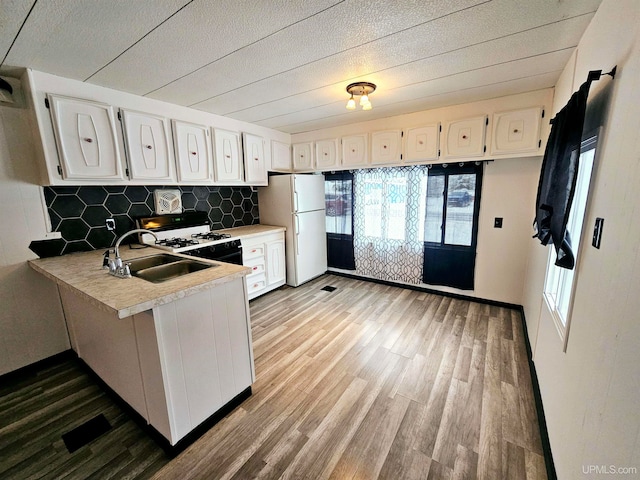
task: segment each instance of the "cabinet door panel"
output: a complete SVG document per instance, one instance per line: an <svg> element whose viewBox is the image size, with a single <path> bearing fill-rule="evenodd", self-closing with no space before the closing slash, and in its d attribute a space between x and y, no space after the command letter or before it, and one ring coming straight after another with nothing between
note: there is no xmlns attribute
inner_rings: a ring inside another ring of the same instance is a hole
<svg viewBox="0 0 640 480"><path fill-rule="evenodd" d="M503 154L533 152L537 151L539 147L542 110L541 106L527 109L497 113L493 115L493 127L491 149L491 154Z"/></svg>
<svg viewBox="0 0 640 480"><path fill-rule="evenodd" d="M285 244L283 239L277 241L269 242L267 245L267 281L268 285L280 282L284 282L286 278Z"/></svg>
<svg viewBox="0 0 640 480"><path fill-rule="evenodd" d="M432 161L438 159L439 129L439 124L413 128L407 130L406 135L405 162L411 162Z"/></svg>
<svg viewBox="0 0 640 480"><path fill-rule="evenodd" d="M125 140L130 166L130 176L132 180L167 181L174 180L173 170L171 160L169 143L168 122L165 118L121 109L125 136Z"/></svg>
<svg viewBox="0 0 640 480"><path fill-rule="evenodd" d="M486 116L472 118L451 122L446 125L445 132L446 136L445 145L445 157L451 158L468 157L480 157L484 155L485 147L485 138Z"/></svg>
<svg viewBox="0 0 640 480"><path fill-rule="evenodd" d="M214 129L215 143L215 157L214 161L215 169L215 182L228 184L233 183L241 183L243 179L241 164L240 149L240 140L239 133L218 129Z"/></svg>
<svg viewBox="0 0 640 480"><path fill-rule="evenodd" d="M312 143L303 143L299 144L295 144L292 146L293 154L293 167L294 171L309 171L313 170L313 152Z"/></svg>
<svg viewBox="0 0 640 480"><path fill-rule="evenodd" d="M264 151L264 141L262 137L250 134L243 133L244 150L245 181L250 184L267 185L267 172Z"/></svg>
<svg viewBox="0 0 640 480"><path fill-rule="evenodd" d="M271 141L271 170L274 171L291 172L291 149L290 145L281 142L275 141Z"/></svg>
<svg viewBox="0 0 640 480"><path fill-rule="evenodd" d="M112 107L105 104L60 96L50 95L49 99L51 107L50 111L64 179L101 180L125 180L120 151L119 137L116 128L114 111Z"/></svg>
<svg viewBox="0 0 640 480"><path fill-rule="evenodd" d="M210 183L213 178L210 140L208 131L208 127L204 126L177 121L173 121L175 150L177 159L178 180L181 182L193 182L200 183L205 182Z"/></svg>
<svg viewBox="0 0 640 480"><path fill-rule="evenodd" d="M330 139L326 140L317 141L315 145L316 167L319 170L324 170L338 167L339 163L338 154L338 139Z"/></svg>
<svg viewBox="0 0 640 480"><path fill-rule="evenodd" d="M368 138L366 133L361 135L356 135L344 137L342 139L342 165L346 167L367 165L369 163L368 154Z"/></svg>
<svg viewBox="0 0 640 480"><path fill-rule="evenodd" d="M374 164L380 164L401 163L401 130L393 130L391 131L376 132L372 134L372 143L371 162Z"/></svg>

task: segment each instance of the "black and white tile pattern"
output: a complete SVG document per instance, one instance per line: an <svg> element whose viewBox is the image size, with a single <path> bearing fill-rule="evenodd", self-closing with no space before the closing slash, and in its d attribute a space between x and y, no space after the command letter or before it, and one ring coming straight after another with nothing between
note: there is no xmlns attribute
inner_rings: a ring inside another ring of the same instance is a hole
<svg viewBox="0 0 640 480"><path fill-rule="evenodd" d="M208 213L212 229L228 228L259 223L258 201L257 193L246 187L185 186L178 187L144 186L82 186L80 187L44 187L44 194L53 229L60 232L66 243L63 253L91 250L113 246L117 237L134 227L135 217L152 215L154 210L154 201L153 192L157 189L168 188L181 190L184 211L203 211ZM116 223L116 232L111 232L106 229L106 218L113 218Z"/></svg>

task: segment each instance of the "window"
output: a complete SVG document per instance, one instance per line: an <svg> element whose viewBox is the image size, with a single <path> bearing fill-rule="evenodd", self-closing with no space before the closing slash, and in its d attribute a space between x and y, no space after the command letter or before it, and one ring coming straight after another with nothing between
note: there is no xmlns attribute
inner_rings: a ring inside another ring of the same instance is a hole
<svg viewBox="0 0 640 480"><path fill-rule="evenodd" d="M574 280L577 273L579 252L581 247L580 243L587 204L589 189L596 151L597 135L592 135L582 142L578 164L578 171L573 201L567 223L567 231L572 243L572 248L576 261L575 269L566 269L555 265L556 253L554 249L550 249L550 253L544 290L544 296L564 345L562 349L566 350L574 290Z"/></svg>
<svg viewBox="0 0 640 480"><path fill-rule="evenodd" d="M353 175L349 172L339 172L337 173L325 173L325 200L327 247L327 261L329 267L351 270L355 269L353 238Z"/></svg>
<svg viewBox="0 0 640 480"><path fill-rule="evenodd" d="M424 283L449 286L467 290L474 289L474 279L477 233L482 174L482 164L454 164L449 166L435 166L430 169L426 182L424 223L424 254L423 277Z"/></svg>
<svg viewBox="0 0 640 480"><path fill-rule="evenodd" d="M407 238L406 230L407 226L408 190L409 176L414 176L417 170L399 169L388 169L384 172L376 170L369 179L366 175L361 175L364 186L364 206L365 210L364 225L364 233L366 237L381 238L403 241Z"/></svg>
<svg viewBox="0 0 640 480"><path fill-rule="evenodd" d="M424 193L426 186L427 168L423 166L411 166L409 167L398 167L363 169L354 172L354 243L356 271L360 275L386 280L415 284L420 284L422 276L422 258L423 254L422 227L424 220Z"/></svg>

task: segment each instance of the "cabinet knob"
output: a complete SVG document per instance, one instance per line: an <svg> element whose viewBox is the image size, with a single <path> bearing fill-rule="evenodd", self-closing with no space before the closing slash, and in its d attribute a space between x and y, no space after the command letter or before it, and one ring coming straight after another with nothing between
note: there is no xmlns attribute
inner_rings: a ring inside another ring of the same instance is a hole
<svg viewBox="0 0 640 480"><path fill-rule="evenodd" d="M145 145L145 148L150 149L152 149L152 146L150 145Z"/></svg>
<svg viewBox="0 0 640 480"><path fill-rule="evenodd" d="M93 141L93 139L91 138L84 138L84 141L88 143L92 143Z"/></svg>
<svg viewBox="0 0 640 480"><path fill-rule="evenodd" d="M387 146L385 145L383 145L383 149L387 149Z"/></svg>
<svg viewBox="0 0 640 480"><path fill-rule="evenodd" d="M195 155L198 153L193 151L191 153L190 151L191 155Z"/></svg>
<svg viewBox="0 0 640 480"><path fill-rule="evenodd" d="M462 139L466 139L467 137L467 135L462 135Z"/></svg>
<svg viewBox="0 0 640 480"><path fill-rule="evenodd" d="M230 158L230 155L225 155L225 158Z"/></svg>
<svg viewBox="0 0 640 480"><path fill-rule="evenodd" d="M520 131L518 129L514 129L514 133L518 133Z"/></svg>
<svg viewBox="0 0 640 480"><path fill-rule="evenodd" d="M259 267L255 266L253 268L254 272L256 270L258 270L258 268Z"/></svg>
<svg viewBox="0 0 640 480"><path fill-rule="evenodd" d="M260 159L257 157L255 157L254 160L257 161Z"/></svg>
<svg viewBox="0 0 640 480"><path fill-rule="evenodd" d="M422 141L417 142L420 144L418 145L422 145L425 143Z"/></svg>

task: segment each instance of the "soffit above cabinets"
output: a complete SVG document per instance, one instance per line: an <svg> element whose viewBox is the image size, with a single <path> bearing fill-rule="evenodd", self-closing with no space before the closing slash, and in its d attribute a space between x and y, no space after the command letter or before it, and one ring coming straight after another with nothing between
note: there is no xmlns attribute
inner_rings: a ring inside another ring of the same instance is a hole
<svg viewBox="0 0 640 480"><path fill-rule="evenodd" d="M0 67L25 67L222 115L291 133L295 133L553 87L602 0L578 0L555 2L544 0L449 0L445 1L383 0L296 0L241 2L234 0L165 0L89 2L83 0L10 2L0 10ZM370 96L374 107L371 111L346 111L346 85L356 80L373 81L379 88Z"/></svg>

